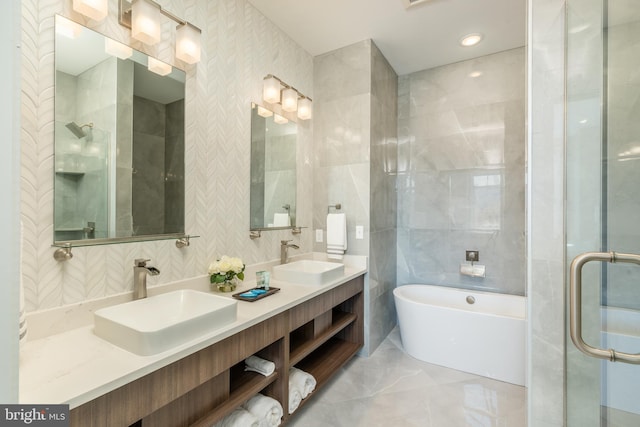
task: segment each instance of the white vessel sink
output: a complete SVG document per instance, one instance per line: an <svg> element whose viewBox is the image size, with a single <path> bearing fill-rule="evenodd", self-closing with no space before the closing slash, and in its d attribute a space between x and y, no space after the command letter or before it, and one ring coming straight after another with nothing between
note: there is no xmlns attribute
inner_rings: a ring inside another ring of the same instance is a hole
<svg viewBox="0 0 640 427"><path fill-rule="evenodd" d="M237 314L237 301L204 292L189 290L178 290L97 310L94 314L94 334L116 345L136 354L146 356L162 352L196 338L235 321Z"/></svg>
<svg viewBox="0 0 640 427"><path fill-rule="evenodd" d="M344 275L344 264L330 262L310 260L302 260L272 267L274 280L278 280L292 283L316 285L323 285L338 279Z"/></svg>

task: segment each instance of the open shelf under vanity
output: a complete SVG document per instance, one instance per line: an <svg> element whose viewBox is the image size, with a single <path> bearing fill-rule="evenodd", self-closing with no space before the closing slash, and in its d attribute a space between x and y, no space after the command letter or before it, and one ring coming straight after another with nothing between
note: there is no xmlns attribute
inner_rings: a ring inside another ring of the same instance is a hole
<svg viewBox="0 0 640 427"><path fill-rule="evenodd" d="M330 379L333 375L359 351L364 341L363 320L364 314L363 297L364 276L359 276L197 352L76 408L71 411L70 426L97 427L129 426L180 427L203 427L215 424L259 392L280 402L283 409L282 426L294 417L302 406L313 400L314 396ZM297 412L288 415L289 369L294 366L310 374L316 379L316 389L300 402ZM252 354L275 363L275 372L268 376L245 370L244 360Z"/></svg>

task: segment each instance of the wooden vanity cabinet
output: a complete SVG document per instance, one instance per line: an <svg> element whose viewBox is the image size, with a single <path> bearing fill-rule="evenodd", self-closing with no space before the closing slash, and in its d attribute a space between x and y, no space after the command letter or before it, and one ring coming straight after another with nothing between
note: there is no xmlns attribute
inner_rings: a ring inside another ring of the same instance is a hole
<svg viewBox="0 0 640 427"><path fill-rule="evenodd" d="M300 403L300 407L309 402L315 392L324 386L335 373L349 360L357 353L364 343L364 332L363 327L364 314L363 275L333 290L330 295L324 294L289 310L289 367L294 366L313 375L317 383L315 391Z"/></svg>
<svg viewBox="0 0 640 427"><path fill-rule="evenodd" d="M288 371L293 365L312 374L317 380L316 390L322 387L338 369L357 353L364 341L363 328L363 292L364 276L360 276L208 347L71 410L69 425L87 427L145 426L162 427L211 426L259 392L274 398L281 403L284 411L283 424L296 414L288 415ZM276 363L275 373L267 377L256 373L244 371L244 359L253 354ZM302 401L301 406L311 399L315 392Z"/></svg>

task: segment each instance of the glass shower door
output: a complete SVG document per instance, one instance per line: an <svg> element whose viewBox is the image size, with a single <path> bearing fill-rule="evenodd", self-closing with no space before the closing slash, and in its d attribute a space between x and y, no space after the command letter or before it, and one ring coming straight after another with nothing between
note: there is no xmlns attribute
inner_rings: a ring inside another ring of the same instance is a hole
<svg viewBox="0 0 640 427"><path fill-rule="evenodd" d="M581 276L575 287L581 294L571 293L566 300L575 302L568 322L574 330L573 340L567 335L567 427L612 426L640 426L640 364L635 364L633 355L640 353L640 264L640 259L640 215L640 2L633 0L567 0L567 96L566 113L567 161L566 195L567 264L577 258L582 265L574 265L574 272ZM599 348L595 358L580 351L573 342L584 340L587 347ZM611 252L631 255L612 255Z"/></svg>

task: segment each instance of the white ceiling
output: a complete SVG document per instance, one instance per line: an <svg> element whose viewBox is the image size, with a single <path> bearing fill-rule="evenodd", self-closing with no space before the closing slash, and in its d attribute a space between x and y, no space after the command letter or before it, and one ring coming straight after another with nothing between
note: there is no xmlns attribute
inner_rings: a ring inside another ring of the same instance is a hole
<svg viewBox="0 0 640 427"><path fill-rule="evenodd" d="M526 35L526 0L429 0L406 9L404 0L248 0L263 14L313 56L319 55L367 39L372 39L393 67L397 74L402 75L518 47L524 46ZM484 40L475 47L461 47L458 43L461 36L478 32L484 34Z"/></svg>

